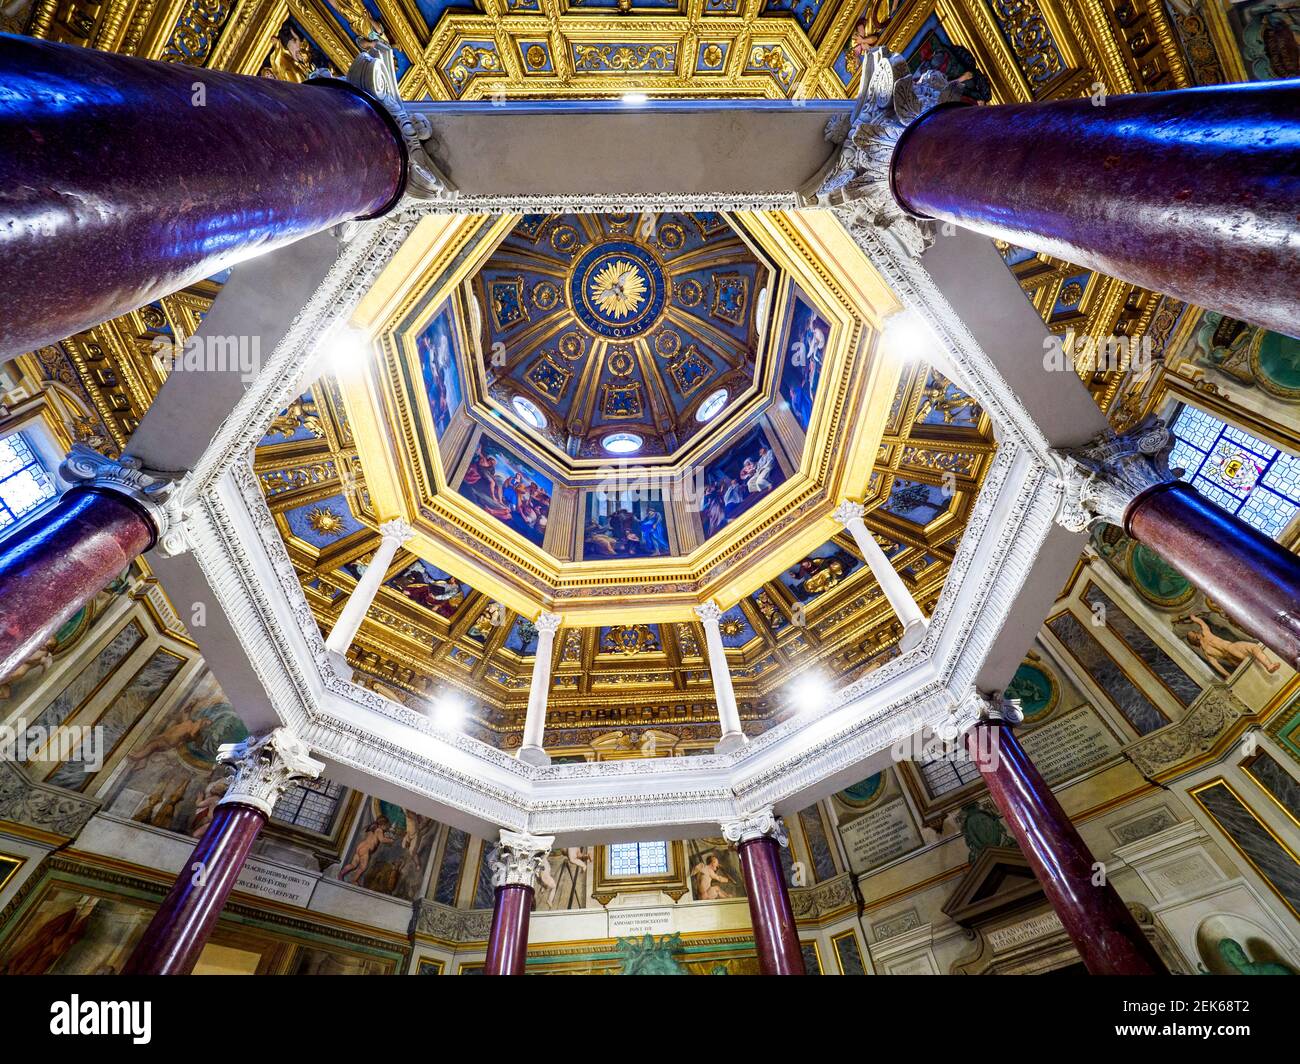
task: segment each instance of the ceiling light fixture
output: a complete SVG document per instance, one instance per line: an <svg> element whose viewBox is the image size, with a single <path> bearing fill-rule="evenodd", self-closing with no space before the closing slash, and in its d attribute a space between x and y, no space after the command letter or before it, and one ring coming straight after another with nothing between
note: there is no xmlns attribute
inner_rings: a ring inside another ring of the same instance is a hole
<svg viewBox="0 0 1300 1064"><path fill-rule="evenodd" d="M627 105L634 106L642 105L648 102L648 95L644 93L633 92L623 94L621 98L622 102Z"/></svg>
<svg viewBox="0 0 1300 1064"><path fill-rule="evenodd" d="M468 706L464 698L458 691L447 689L430 704L429 715L431 722L440 729L448 731L461 731L468 713Z"/></svg>
<svg viewBox="0 0 1300 1064"><path fill-rule="evenodd" d="M789 700L792 708L799 713L826 705L832 699L833 691L825 676L819 670L810 670L797 677L791 684L789 690Z"/></svg>
<svg viewBox="0 0 1300 1064"><path fill-rule="evenodd" d="M695 415L696 422L705 423L718 415L726 404L728 397L728 392L726 388L719 388L706 397L697 408Z"/></svg>
<svg viewBox="0 0 1300 1064"><path fill-rule="evenodd" d="M931 361L936 347L935 338L927 323L912 309L903 309L891 315L886 321L882 333L882 346L897 358L905 362L920 361Z"/></svg>
<svg viewBox="0 0 1300 1064"><path fill-rule="evenodd" d="M547 428L547 420L540 408L528 398L521 396L514 396L511 401L511 405L517 415L533 428L541 430Z"/></svg>
<svg viewBox="0 0 1300 1064"><path fill-rule="evenodd" d="M633 454L640 450L643 444L643 438L635 433L619 432L606 437L602 442L602 446L605 451L612 454L621 455Z"/></svg>
<svg viewBox="0 0 1300 1064"><path fill-rule="evenodd" d="M321 374L344 379L350 378L359 373L371 356L370 338L364 330L352 326L344 325L337 328L317 349L317 357L320 363Z"/></svg>

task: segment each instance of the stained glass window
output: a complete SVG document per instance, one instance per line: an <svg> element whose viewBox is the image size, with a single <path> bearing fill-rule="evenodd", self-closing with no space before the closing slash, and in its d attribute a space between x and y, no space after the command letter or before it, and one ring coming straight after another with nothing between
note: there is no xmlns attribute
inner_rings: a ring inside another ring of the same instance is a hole
<svg viewBox="0 0 1300 1064"><path fill-rule="evenodd" d="M54 481L21 433L12 433L0 439L0 529L4 529L55 496L56 490Z"/></svg>
<svg viewBox="0 0 1300 1064"><path fill-rule="evenodd" d="M272 815L275 820L321 834L328 834L332 828L339 802L344 793L344 786L322 779L291 783L275 805Z"/></svg>
<svg viewBox="0 0 1300 1064"><path fill-rule="evenodd" d="M1171 468L1183 468L1183 480L1191 484L1204 496L1272 538L1276 538L1300 509L1300 459L1193 406L1181 404L1170 425L1177 441L1169 459Z"/></svg>
<svg viewBox="0 0 1300 1064"><path fill-rule="evenodd" d="M665 874L668 872L668 857L667 842L655 842L612 844L607 849L608 874L612 877Z"/></svg>

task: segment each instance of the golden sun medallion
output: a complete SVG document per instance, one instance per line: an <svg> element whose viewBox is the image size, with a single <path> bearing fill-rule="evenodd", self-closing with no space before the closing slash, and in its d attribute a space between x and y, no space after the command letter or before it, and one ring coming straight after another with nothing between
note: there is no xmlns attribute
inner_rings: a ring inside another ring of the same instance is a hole
<svg viewBox="0 0 1300 1064"><path fill-rule="evenodd" d="M597 272L590 285L591 298L602 313L616 319L624 318L635 312L645 300L646 280L634 264L625 260L617 260L604 266Z"/></svg>

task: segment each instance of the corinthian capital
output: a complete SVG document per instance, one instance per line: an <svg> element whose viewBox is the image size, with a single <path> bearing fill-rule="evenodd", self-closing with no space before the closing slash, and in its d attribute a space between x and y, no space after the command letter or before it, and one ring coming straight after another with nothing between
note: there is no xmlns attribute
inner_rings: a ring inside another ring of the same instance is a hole
<svg viewBox="0 0 1300 1064"><path fill-rule="evenodd" d="M251 736L239 743L222 745L218 750L217 763L235 766L236 774L219 804L235 803L251 805L270 816L276 802L290 784L298 780L318 778L325 767L323 763L311 757L309 747L286 728L277 728L265 735L258 737Z"/></svg>
<svg viewBox="0 0 1300 1064"><path fill-rule="evenodd" d="M716 602L709 601L694 607L694 612L701 621L706 624L716 624L719 622L723 612Z"/></svg>
<svg viewBox="0 0 1300 1064"><path fill-rule="evenodd" d="M114 459L103 455L84 443L75 443L61 464L60 475L70 484L114 492L128 498L146 513L155 531L155 549L165 558L186 552L190 544L188 521L192 504L189 473L160 471L146 468L139 458L127 455Z"/></svg>
<svg viewBox="0 0 1300 1064"><path fill-rule="evenodd" d="M917 257L934 241L934 223L909 215L896 200L890 186L890 167L893 153L904 130L925 111L954 97L949 81L935 70L913 75L905 59L877 47L865 56L858 100L851 116L838 116L827 125L826 139L843 147L813 194L804 198L809 205L832 208L855 237L868 228L892 233L909 253Z"/></svg>
<svg viewBox="0 0 1300 1064"><path fill-rule="evenodd" d="M523 885L531 888L536 885L548 855L554 844L554 837L538 837L527 833L501 830L499 844L494 850L490 857L494 886Z"/></svg>
<svg viewBox="0 0 1300 1064"><path fill-rule="evenodd" d="M425 115L408 109L400 96L392 47L375 32L359 42L361 50L348 69L346 81L371 94L391 113L401 132L407 148L409 173L406 193L413 198L423 200L454 200L458 194L432 158L434 139L432 125Z"/></svg>
<svg viewBox="0 0 1300 1064"><path fill-rule="evenodd" d="M380 524L379 529L382 539L396 542L396 546L402 546L413 537L414 531L409 523L402 518L393 518Z"/></svg>
<svg viewBox="0 0 1300 1064"><path fill-rule="evenodd" d="M562 617L557 614L546 611L542 611L535 622L535 626L539 632L554 633L562 626Z"/></svg>
<svg viewBox="0 0 1300 1064"><path fill-rule="evenodd" d="M847 526L854 521L862 519L866 511L862 504L845 498L838 506L832 514L833 519L843 526Z"/></svg>
<svg viewBox="0 0 1300 1064"><path fill-rule="evenodd" d="M1057 517L1058 523L1074 532L1086 532L1094 523L1101 522L1122 526L1127 508L1137 496L1152 488L1177 479L1167 463L1175 440L1161 419L1150 417L1130 431L1121 434L1108 429L1082 447L1061 449L1056 455L1060 468L1064 495Z"/></svg>
<svg viewBox="0 0 1300 1064"><path fill-rule="evenodd" d="M782 820L774 814L770 807L721 824L723 836L735 846L758 838L767 837L773 838L780 846L788 846L788 839Z"/></svg>

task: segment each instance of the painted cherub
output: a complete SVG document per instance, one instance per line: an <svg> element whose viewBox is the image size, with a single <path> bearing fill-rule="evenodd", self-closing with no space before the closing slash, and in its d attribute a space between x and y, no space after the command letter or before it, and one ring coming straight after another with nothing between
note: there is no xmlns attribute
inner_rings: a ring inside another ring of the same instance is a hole
<svg viewBox="0 0 1300 1064"><path fill-rule="evenodd" d="M188 706L180 712L179 718L161 731L158 735L137 747L127 755L129 759L135 762L145 761L153 754L164 750L175 749L200 737L212 721L201 714L202 706Z"/></svg>
<svg viewBox="0 0 1300 1064"><path fill-rule="evenodd" d="M355 883L360 881L379 847L395 840L391 828L391 823L386 816L379 816L369 825L356 844L352 858L340 873L340 879L347 881L351 873L351 881Z"/></svg>
<svg viewBox="0 0 1300 1064"><path fill-rule="evenodd" d="M1194 647L1220 676L1229 677L1242 662L1252 657L1268 673L1273 674L1280 668L1280 663L1270 658L1259 642L1247 640L1230 641L1219 636L1213 632L1202 616L1193 614L1181 616L1178 621L1194 623L1198 628L1183 633L1186 640Z"/></svg>

